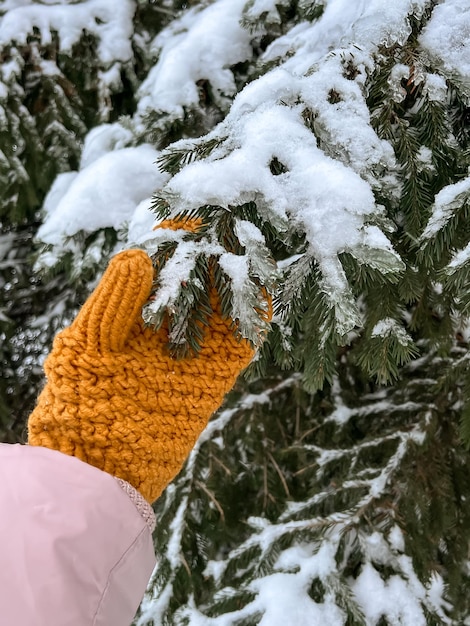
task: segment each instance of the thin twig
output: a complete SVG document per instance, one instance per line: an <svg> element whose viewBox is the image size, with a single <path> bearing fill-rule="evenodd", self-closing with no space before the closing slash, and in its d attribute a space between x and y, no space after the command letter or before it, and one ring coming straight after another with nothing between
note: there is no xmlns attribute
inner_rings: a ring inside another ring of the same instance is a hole
<svg viewBox="0 0 470 626"><path fill-rule="evenodd" d="M201 481L197 481L197 486L201 488L215 505L221 517L222 521L226 522L225 521L225 517L224 512L221 506L217 500L214 495Z"/></svg>
<svg viewBox="0 0 470 626"><path fill-rule="evenodd" d="M153 10L170 16L170 17L175 18L176 16L176 12L169 9L163 7L153 6Z"/></svg>
<svg viewBox="0 0 470 626"><path fill-rule="evenodd" d="M268 455L276 470L279 476L287 497L290 497L290 492L285 478L279 466L271 453L271 452L268 451Z"/></svg>
<svg viewBox="0 0 470 626"><path fill-rule="evenodd" d="M264 495L263 510L266 510L267 504L268 489L267 480L267 468L266 463L264 463L263 470L263 477Z"/></svg>
<svg viewBox="0 0 470 626"><path fill-rule="evenodd" d="M221 466L228 476L230 476L232 473L230 469L217 457L214 455L212 455L212 459Z"/></svg>

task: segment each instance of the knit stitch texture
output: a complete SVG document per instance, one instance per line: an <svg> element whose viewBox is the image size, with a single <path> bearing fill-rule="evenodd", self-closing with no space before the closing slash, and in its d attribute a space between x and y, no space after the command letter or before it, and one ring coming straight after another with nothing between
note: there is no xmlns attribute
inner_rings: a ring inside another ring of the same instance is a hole
<svg viewBox="0 0 470 626"><path fill-rule="evenodd" d="M45 363L47 382L30 417L28 425L30 444L51 448L76 457L130 483L151 503L156 499L178 472L208 420L254 355L251 343L234 337L230 320L223 318L213 297L214 311L205 330L204 342L198 356L176 360L169 354L167 330L163 327L157 332L144 326L140 311L150 295L153 279L153 268L150 258L141 250L127 250L114 257L96 289L84 305L72 325L57 335L52 350Z"/></svg>

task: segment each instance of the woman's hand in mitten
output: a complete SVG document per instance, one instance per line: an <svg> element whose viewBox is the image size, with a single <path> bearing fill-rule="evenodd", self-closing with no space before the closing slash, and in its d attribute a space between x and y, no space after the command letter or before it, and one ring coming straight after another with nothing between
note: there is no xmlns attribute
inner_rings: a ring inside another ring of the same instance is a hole
<svg viewBox="0 0 470 626"><path fill-rule="evenodd" d="M248 365L255 353L247 340L237 340L231 328L231 320L223 319L217 310L211 315L200 353L177 361L168 353L168 339L165 327L156 332L144 326L140 310L150 296L153 280L153 267L150 259L142 250L127 250L114 257L96 289L89 298L70 327L58 334L45 364L47 383L29 420L29 443L54 449L76 457L132 484L150 502L154 501L178 472L212 414L220 405L241 371Z"/></svg>

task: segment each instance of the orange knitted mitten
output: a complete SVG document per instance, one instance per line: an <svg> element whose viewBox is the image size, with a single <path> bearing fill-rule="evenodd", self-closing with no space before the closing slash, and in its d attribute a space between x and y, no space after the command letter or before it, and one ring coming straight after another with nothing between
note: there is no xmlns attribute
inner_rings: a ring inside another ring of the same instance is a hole
<svg viewBox="0 0 470 626"><path fill-rule="evenodd" d="M142 306L148 299L152 287L153 271L151 260L142 250L127 250L114 257L95 291L89 298L70 327L58 334L45 364L48 381L29 420L29 444L51 448L76 457L132 484L149 502L153 502L179 471L183 463L212 414L219 406L239 374L251 361L255 351L246 340L238 341L233 334L230 320L224 319L216 310L211 316L200 353L195 357L176 360L169 355L167 347L168 337L164 327L157 332L144 327L141 315Z"/></svg>

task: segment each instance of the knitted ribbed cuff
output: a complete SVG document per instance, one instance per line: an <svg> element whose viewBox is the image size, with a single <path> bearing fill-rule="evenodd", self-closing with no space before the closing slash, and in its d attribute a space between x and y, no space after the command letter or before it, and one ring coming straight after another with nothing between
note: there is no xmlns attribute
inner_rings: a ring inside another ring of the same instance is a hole
<svg viewBox="0 0 470 626"><path fill-rule="evenodd" d="M144 498L130 483L120 478L114 477L121 488L131 500L149 528L151 533L154 531L156 524L156 518L152 508L148 502Z"/></svg>

